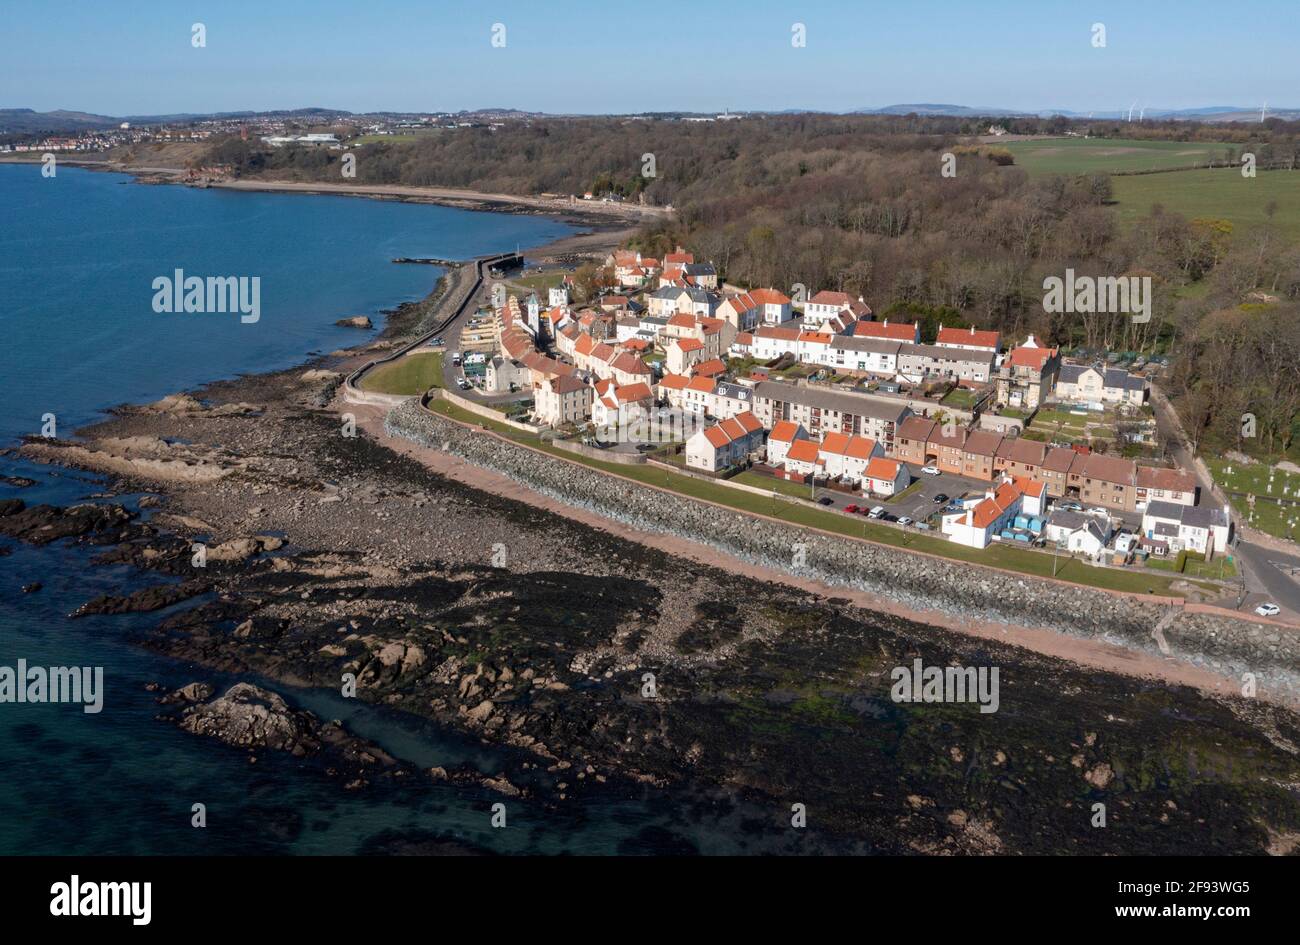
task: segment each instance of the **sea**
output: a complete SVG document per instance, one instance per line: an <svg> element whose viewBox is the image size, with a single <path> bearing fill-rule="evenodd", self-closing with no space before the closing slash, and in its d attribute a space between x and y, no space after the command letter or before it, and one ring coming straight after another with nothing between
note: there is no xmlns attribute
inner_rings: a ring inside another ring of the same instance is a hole
<svg viewBox="0 0 1300 945"><path fill-rule="evenodd" d="M341 318L366 314L380 327L385 309L428 295L441 271L434 266L393 264L397 257L456 259L541 245L574 231L553 219L340 196L255 193L143 184L128 175L63 167L47 178L39 165L0 165L0 372L5 404L0 410L0 448L45 431L65 438L115 405L147 402L221 378L285 368L363 339L362 332L334 325ZM76 607L100 593L124 594L157 581L123 566L91 566L96 550L60 542L37 548L0 537L11 553L0 557L0 666L102 666L104 710L88 715L79 705L0 703L0 854L104 855L349 854L389 850L394 841L432 841L501 854L615 854L779 852L778 841L751 827L762 814L727 796L614 788L560 808L511 798L505 826L493 826L492 805L502 797L470 785L441 783L420 791L347 791L312 765L265 750L250 764L246 752L186 733L160 718L152 681L167 690L200 679L225 688L238 679L167 659L137 644L146 629L175 611L68 619ZM467 764L493 776L510 760L503 751L416 717L343 699L337 692L297 689L254 678L295 705L336 720L416 768ZM247 322L236 312L158 312L156 279L174 279L177 268L186 276L259 278L259 318ZM0 499L19 498L30 504L114 500L135 508L139 496L104 496L109 483L91 475L0 456L0 475L30 477L38 483L26 489L0 483ZM205 826L194 825L201 804Z"/></svg>

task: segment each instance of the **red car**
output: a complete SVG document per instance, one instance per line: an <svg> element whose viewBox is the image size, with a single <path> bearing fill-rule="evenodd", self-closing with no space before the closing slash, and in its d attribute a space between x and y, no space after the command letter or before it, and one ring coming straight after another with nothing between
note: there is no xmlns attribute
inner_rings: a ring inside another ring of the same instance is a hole
<svg viewBox="0 0 1300 945"><path fill-rule="evenodd" d="M845 507L844 510L847 513L856 513L859 511L859 507L855 504L850 504Z"/></svg>

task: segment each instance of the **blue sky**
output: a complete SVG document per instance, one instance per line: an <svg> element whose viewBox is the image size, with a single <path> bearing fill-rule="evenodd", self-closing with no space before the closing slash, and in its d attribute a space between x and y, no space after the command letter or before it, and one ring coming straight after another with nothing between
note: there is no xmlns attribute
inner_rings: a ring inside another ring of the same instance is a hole
<svg viewBox="0 0 1300 945"><path fill-rule="evenodd" d="M324 106L352 110L434 111L496 106L555 112L817 108L831 110L925 102L1026 109L1116 110L1137 101L1155 109L1223 105L1300 107L1300 10L1294 0L1125 0L861 0L857 2L782 0L555 0L448 2L433 0L60 0L4 0L0 15L0 107L64 108L114 115ZM506 47L494 49L489 39L495 22L506 25ZM207 48L191 46L191 24L207 26ZM1105 23L1107 48L1092 47L1092 23ZM807 47L790 45L794 23L806 24Z"/></svg>

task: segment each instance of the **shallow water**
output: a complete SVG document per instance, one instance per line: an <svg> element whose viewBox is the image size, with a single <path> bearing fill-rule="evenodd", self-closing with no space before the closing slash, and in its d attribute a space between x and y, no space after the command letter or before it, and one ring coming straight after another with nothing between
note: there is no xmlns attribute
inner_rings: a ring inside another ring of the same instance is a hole
<svg viewBox="0 0 1300 945"><path fill-rule="evenodd" d="M38 166L0 166L0 301L4 327L0 375L13 398L0 416L0 446L37 431L51 412L63 437L116 403L149 401L217 378L292 366L309 354L357 343L362 333L333 326L337 318L377 312L427 294L441 270L389 262L397 256L461 258L548 242L572 230L553 220L352 198L239 193L137 184L127 176L60 167L54 179L41 178ZM236 853L241 852L351 853L384 832L439 835L500 852L600 853L687 850L718 852L780 848L791 831L753 828L756 815L718 798L608 792L561 810L510 799L507 828L490 827L490 806L503 798L484 790L443 784L417 792L347 791L309 765L265 751L250 765L246 753L190 735L156 717L160 709L145 684L157 681L166 690L200 678L227 685L232 679L159 656L132 641L168 613L66 618L78 606L98 593L126 593L159 580L124 567L90 567L99 550L58 544L37 549L0 538L13 554L0 558L0 665L103 666L105 710L87 715L76 705L0 704L0 854ZM421 720L366 706L323 691L298 691L274 685L290 702L335 719L419 769L468 763L491 775L501 770L504 753ZM159 314L152 309L152 280L180 268L192 275L260 276L261 318L243 325L236 314ZM26 490L0 484L0 497L61 504L85 500L105 487L92 476L0 457L0 474L30 476L39 484ZM195 803L207 806L207 828L190 826ZM19 587L37 580L43 590L24 595Z"/></svg>

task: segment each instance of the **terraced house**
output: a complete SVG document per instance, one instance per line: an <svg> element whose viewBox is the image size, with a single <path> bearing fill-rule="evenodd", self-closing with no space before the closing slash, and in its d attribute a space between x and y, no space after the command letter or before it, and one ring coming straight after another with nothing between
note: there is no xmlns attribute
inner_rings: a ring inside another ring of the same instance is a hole
<svg viewBox="0 0 1300 945"><path fill-rule="evenodd" d="M793 385L774 381L762 381L755 385L755 412L764 426L770 429L776 422L787 420L799 423L814 437L830 432L864 436L876 441L888 452L893 450L897 429L912 413L906 405L864 394L835 391L818 387Z"/></svg>

